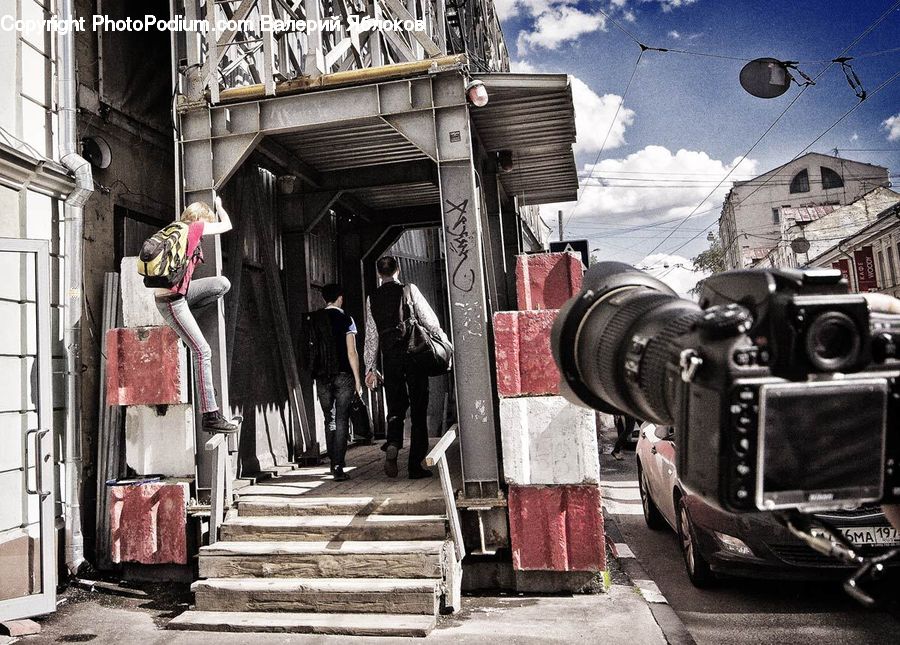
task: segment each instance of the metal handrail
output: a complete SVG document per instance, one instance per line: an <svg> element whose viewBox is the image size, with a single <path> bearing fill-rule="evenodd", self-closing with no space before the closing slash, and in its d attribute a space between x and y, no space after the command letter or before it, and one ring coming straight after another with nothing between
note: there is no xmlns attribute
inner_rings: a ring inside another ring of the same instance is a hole
<svg viewBox="0 0 900 645"><path fill-rule="evenodd" d="M465 555L465 550L458 511L456 505L452 482L446 458L446 451L456 442L458 425L454 424L441 438L435 446L428 454L425 459L425 464L429 467L438 466L447 515L457 558L461 562Z"/></svg>

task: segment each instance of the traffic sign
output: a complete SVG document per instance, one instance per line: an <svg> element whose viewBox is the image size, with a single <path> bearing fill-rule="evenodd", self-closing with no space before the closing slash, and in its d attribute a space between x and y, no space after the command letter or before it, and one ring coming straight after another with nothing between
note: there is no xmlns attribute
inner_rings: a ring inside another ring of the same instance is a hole
<svg viewBox="0 0 900 645"><path fill-rule="evenodd" d="M590 265L589 256L589 245L588 240L583 239L581 240L565 240L554 242L550 242L549 248L550 252L568 252L580 254L582 262L586 268Z"/></svg>

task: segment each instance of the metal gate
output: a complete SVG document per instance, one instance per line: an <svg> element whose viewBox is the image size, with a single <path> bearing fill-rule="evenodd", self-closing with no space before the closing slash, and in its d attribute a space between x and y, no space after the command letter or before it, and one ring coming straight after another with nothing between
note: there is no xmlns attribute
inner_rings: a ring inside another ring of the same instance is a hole
<svg viewBox="0 0 900 645"><path fill-rule="evenodd" d="M49 246L48 241L0 238L0 382L0 490L0 621L49 613L55 610L57 574L55 540L55 479L51 373L51 328Z"/></svg>

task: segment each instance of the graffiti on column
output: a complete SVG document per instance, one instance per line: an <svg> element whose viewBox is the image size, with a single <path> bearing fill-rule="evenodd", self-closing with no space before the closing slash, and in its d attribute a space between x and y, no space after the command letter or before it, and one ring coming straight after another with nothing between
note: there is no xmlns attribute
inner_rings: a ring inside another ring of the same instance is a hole
<svg viewBox="0 0 900 645"><path fill-rule="evenodd" d="M452 255L449 263L451 270L451 283L458 289L466 293L472 292L475 284L475 271L469 261L472 248L469 237L468 215L467 211L469 199L456 204L446 199L447 207L444 212L447 225L448 248Z"/></svg>

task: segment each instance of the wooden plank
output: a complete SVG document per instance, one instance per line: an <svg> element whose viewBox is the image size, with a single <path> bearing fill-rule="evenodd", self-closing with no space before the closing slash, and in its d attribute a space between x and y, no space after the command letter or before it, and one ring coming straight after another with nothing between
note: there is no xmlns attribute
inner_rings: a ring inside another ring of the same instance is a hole
<svg viewBox="0 0 900 645"><path fill-rule="evenodd" d="M225 514L225 479L230 476L227 464L226 437L221 434L216 434L205 443L205 451L213 452L210 499L210 505L209 544L214 544L218 539L220 526Z"/></svg>
<svg viewBox="0 0 900 645"><path fill-rule="evenodd" d="M119 478L124 470L122 447L123 419L122 408L118 406L106 406L106 332L118 325L119 311L119 275L113 272L105 273L101 343L101 351L99 401L99 422L97 477L96 542L95 555L98 568L107 568L111 566L110 551L109 494L105 481Z"/></svg>
<svg viewBox="0 0 900 645"><path fill-rule="evenodd" d="M294 437L302 440L302 446L297 446L295 441L290 442L294 449L293 457L305 456L318 459L318 447L311 437L311 430L306 414L306 408L291 339L286 307L283 296L280 272L274 257L274 241L269 227L274 216L263 197L260 180L254 183L256 190L258 208L256 213L257 231L272 310L277 341L284 369L289 398L289 404L294 432L300 435ZM265 221L264 212L270 221Z"/></svg>
<svg viewBox="0 0 900 645"><path fill-rule="evenodd" d="M246 612L188 611L167 623L167 629L202 631L302 633L359 636L425 637L434 629L435 616L392 614L303 613L285 612Z"/></svg>
<svg viewBox="0 0 900 645"><path fill-rule="evenodd" d="M456 440L457 436L456 430L458 426L454 425L443 435L435 446L431 450L425 458L425 462L428 467L433 467L439 460L443 458L445 453Z"/></svg>

